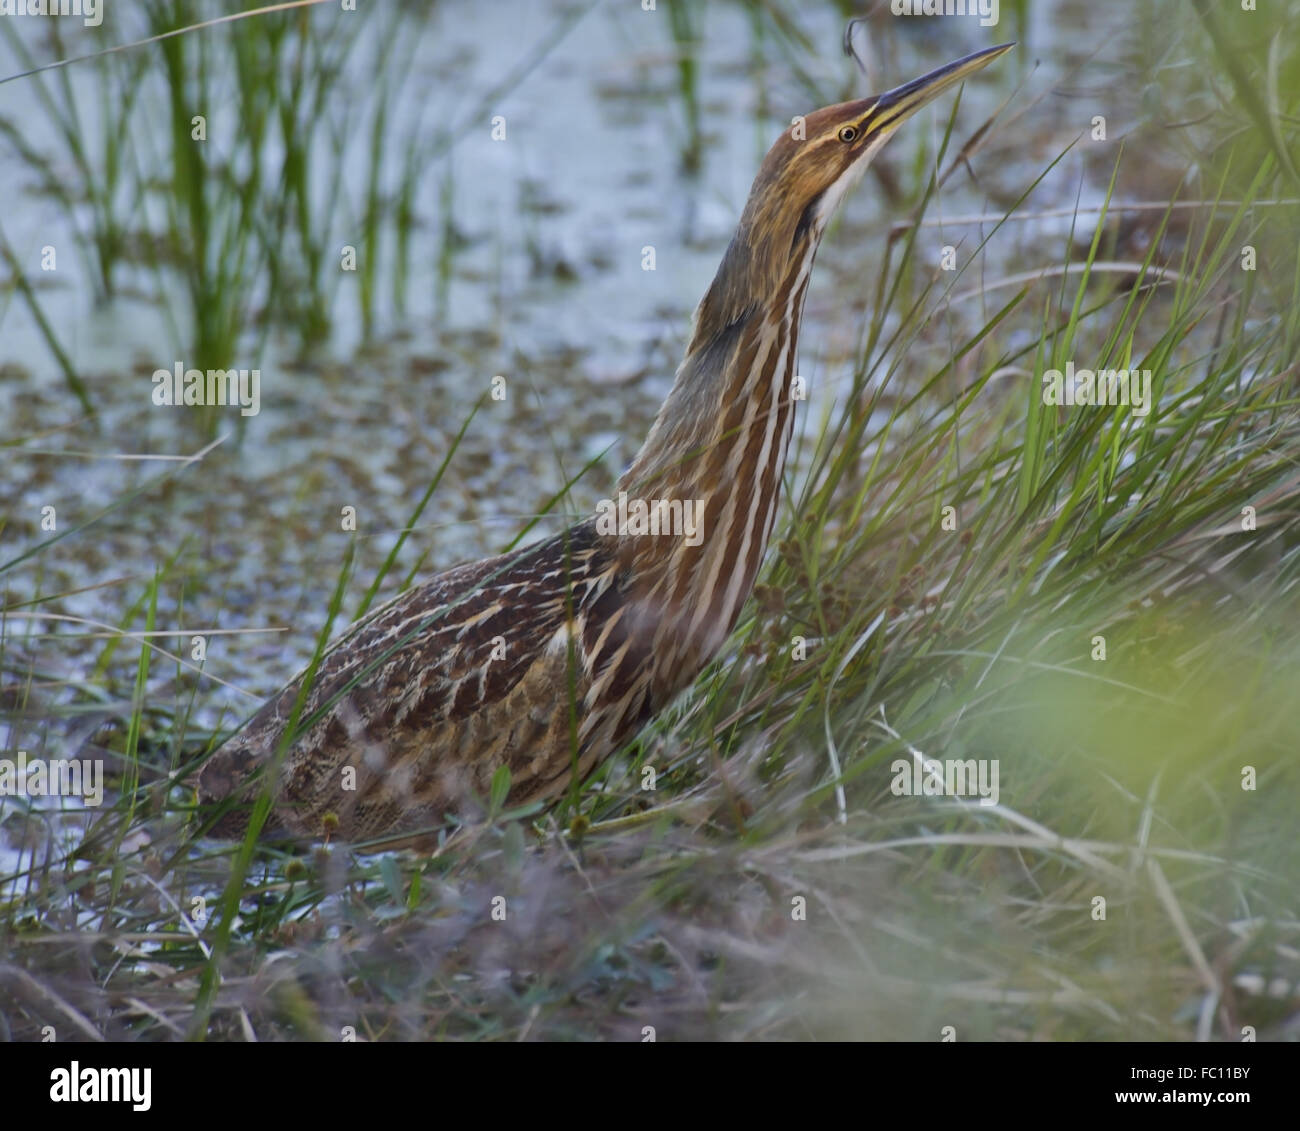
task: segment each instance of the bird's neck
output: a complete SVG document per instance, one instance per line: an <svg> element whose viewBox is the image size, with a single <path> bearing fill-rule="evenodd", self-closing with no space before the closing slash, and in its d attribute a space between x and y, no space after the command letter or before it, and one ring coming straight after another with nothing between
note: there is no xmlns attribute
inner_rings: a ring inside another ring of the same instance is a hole
<svg viewBox="0 0 1300 1131"><path fill-rule="evenodd" d="M683 652L684 669L708 661L730 631L752 587L775 520L786 453L793 428L797 338L816 240L811 238L766 281L757 264L742 224L696 317L695 329L673 386L645 442L619 483L620 498L643 502L647 514L694 519L694 528L661 522L657 533L627 524L618 534L618 555L627 574L656 609L655 618Z"/></svg>

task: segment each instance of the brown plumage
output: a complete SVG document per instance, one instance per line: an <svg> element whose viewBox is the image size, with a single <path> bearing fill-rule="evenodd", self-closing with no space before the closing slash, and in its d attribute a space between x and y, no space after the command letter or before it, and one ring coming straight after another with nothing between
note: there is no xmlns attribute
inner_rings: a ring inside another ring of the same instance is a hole
<svg viewBox="0 0 1300 1131"><path fill-rule="evenodd" d="M600 513L549 539L503 556L456 567L396 597L354 626L324 654L292 735L285 734L304 674L277 694L203 766L198 783L201 802L228 801L212 832L242 832L269 765L281 756L268 830L306 838L332 834L349 841L438 828L444 816L487 798L494 772L508 765L512 806L554 797L629 739L695 677L720 649L750 592L773 525L794 410L791 392L802 307L818 242L835 207L899 123L931 99L1008 49L1010 45L973 54L885 95L817 110L780 136L760 168L733 240L699 309L684 360L646 441L619 483L619 491L677 523L674 531L650 534Z"/></svg>

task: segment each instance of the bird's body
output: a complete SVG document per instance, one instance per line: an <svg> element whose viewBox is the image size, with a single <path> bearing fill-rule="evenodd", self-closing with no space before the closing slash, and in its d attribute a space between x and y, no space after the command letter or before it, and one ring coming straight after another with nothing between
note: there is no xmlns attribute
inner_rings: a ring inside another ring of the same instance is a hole
<svg viewBox="0 0 1300 1131"><path fill-rule="evenodd" d="M509 767L511 805L552 798L623 744L697 676L723 645L751 591L775 518L784 461L793 426L796 347L803 304L819 239L838 202L903 118L1007 48L996 48L967 57L886 95L817 110L782 135L763 162L734 238L698 311L684 360L648 438L619 483L619 491L665 518L657 534L588 518L556 536L502 556L454 568L400 595L355 625L322 656L291 735L286 733L305 675L286 686L204 765L198 785L201 801L232 800L218 831L239 832L259 791L270 787L274 802L267 828L298 836L336 835L349 841L438 827L446 814L487 796L495 772ZM689 507L698 527L693 536L666 520ZM279 777L268 784L260 772L279 760Z"/></svg>

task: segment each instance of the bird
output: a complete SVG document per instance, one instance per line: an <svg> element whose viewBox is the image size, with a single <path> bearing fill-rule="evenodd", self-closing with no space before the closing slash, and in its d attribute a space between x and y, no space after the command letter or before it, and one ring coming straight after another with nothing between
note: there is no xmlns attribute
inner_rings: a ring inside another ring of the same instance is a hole
<svg viewBox="0 0 1300 1131"><path fill-rule="evenodd" d="M496 781L506 782L511 806L553 801L627 743L697 677L725 644L753 587L776 517L785 460L794 425L797 342L813 262L829 219L888 139L916 111L1014 47L1009 43L974 52L884 94L824 107L792 120L762 161L732 239L695 314L683 360L645 441L618 481L618 507L605 506L554 536L485 560L462 564L407 589L354 624L209 756L198 772L197 798L209 819L204 835L242 836L257 798L269 796L260 836L364 842L437 831L449 817L482 808Z"/></svg>

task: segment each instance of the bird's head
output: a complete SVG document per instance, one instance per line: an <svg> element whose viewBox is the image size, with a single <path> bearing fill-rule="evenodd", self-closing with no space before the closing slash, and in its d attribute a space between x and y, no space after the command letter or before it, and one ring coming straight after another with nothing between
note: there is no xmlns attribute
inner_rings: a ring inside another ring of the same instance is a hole
<svg viewBox="0 0 1300 1131"><path fill-rule="evenodd" d="M825 107L795 120L771 147L757 175L736 234L699 313L715 326L731 324L749 303L769 297L816 246L835 208L900 125L924 106L1015 46L1007 44L975 52L881 95Z"/></svg>

